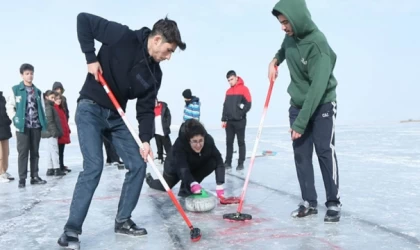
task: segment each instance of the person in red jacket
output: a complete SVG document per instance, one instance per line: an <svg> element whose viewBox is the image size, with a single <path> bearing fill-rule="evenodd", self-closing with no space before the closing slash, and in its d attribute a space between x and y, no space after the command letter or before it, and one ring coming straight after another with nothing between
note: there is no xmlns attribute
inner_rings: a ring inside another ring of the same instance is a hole
<svg viewBox="0 0 420 250"><path fill-rule="evenodd" d="M71 140L70 139L70 134L71 132L68 123L67 117L64 109L61 104L62 102L61 94L57 92L55 92L56 94L55 103L54 107L59 115L60 120L62 128L62 136L58 138L59 154L60 168L62 171L66 171L70 172L68 168L64 166L64 145L66 144L70 144Z"/></svg>
<svg viewBox="0 0 420 250"><path fill-rule="evenodd" d="M227 73L226 77L231 87L227 90L225 100L223 105L222 122L222 126L226 131L226 149L225 168L230 170L232 161L233 149L233 144L236 134L239 150L239 155L238 164L236 170L243 170L245 165L243 165L246 155L245 134L246 122L247 124L246 115L251 110L251 95L248 88L244 84L243 79L237 75L235 71L231 70Z"/></svg>
<svg viewBox="0 0 420 250"><path fill-rule="evenodd" d="M155 110L154 108L155 116L155 135L154 137L156 142L157 150L157 161L158 159L162 165L164 161L163 152L163 147L165 150L167 156L171 150L172 144L169 135L171 132L170 128L171 124L171 114L169 109L167 103L160 101L156 98Z"/></svg>

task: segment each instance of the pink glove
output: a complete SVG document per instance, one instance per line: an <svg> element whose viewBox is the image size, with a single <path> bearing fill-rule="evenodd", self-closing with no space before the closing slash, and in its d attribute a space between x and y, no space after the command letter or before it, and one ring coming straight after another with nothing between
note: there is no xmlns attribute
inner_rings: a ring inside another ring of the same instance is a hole
<svg viewBox="0 0 420 250"><path fill-rule="evenodd" d="M191 186L191 191L193 194L197 194L201 193L201 187L199 183L195 182L193 182L192 184L191 182L190 188Z"/></svg>
<svg viewBox="0 0 420 250"><path fill-rule="evenodd" d="M216 193L218 198L220 199L224 199L224 189L223 184L221 185L217 185L216 188Z"/></svg>

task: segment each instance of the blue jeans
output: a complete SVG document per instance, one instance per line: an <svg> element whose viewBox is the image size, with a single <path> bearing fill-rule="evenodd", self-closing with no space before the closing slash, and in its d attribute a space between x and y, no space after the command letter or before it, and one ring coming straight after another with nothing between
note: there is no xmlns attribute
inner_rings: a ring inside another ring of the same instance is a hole
<svg viewBox="0 0 420 250"><path fill-rule="evenodd" d="M137 204L141 191L145 176L146 168L146 164L140 154L139 147L132 136L122 119L117 112L102 107L90 100L83 99L78 102L75 119L78 132L79 145L83 156L83 171L79 174L73 195L69 217L64 229L66 231L71 231L81 235L82 231L82 226L87 214L92 198L100 180L104 164L103 153L103 135L105 131L109 133L108 137L113 144L118 154L122 159L128 171L126 174L122 189L116 217L116 222L124 222L131 218L131 214Z"/></svg>

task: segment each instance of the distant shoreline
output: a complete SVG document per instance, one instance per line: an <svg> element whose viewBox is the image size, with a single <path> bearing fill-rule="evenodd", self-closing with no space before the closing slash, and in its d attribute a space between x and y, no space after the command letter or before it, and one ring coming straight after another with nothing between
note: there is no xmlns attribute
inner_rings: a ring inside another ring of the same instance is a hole
<svg viewBox="0 0 420 250"><path fill-rule="evenodd" d="M416 120L410 119L408 120L403 120L399 122L401 123L405 123L416 122L420 122L420 120Z"/></svg>

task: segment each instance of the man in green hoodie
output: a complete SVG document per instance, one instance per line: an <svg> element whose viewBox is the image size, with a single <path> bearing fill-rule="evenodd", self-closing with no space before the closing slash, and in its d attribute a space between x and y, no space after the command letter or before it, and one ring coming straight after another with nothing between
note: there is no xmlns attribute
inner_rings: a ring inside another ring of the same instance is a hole
<svg viewBox="0 0 420 250"><path fill-rule="evenodd" d="M294 153L295 163L303 201L299 204L299 208L291 213L293 217L303 217L313 214L317 214L317 194L315 189L312 157L314 145L320 166L326 191L326 200L327 212L324 219L325 222L339 222L341 207L339 192L339 183L337 162L335 148L335 123L337 107L336 102L336 90L337 82L333 74L333 70L336 62L336 55L330 47L326 38L311 19L311 15L304 0L280 0L273 9L272 13L279 21L286 35L279 50L269 65L269 79L277 77L276 67L286 60L292 81L288 87L288 92L291 96L289 114Z"/></svg>

